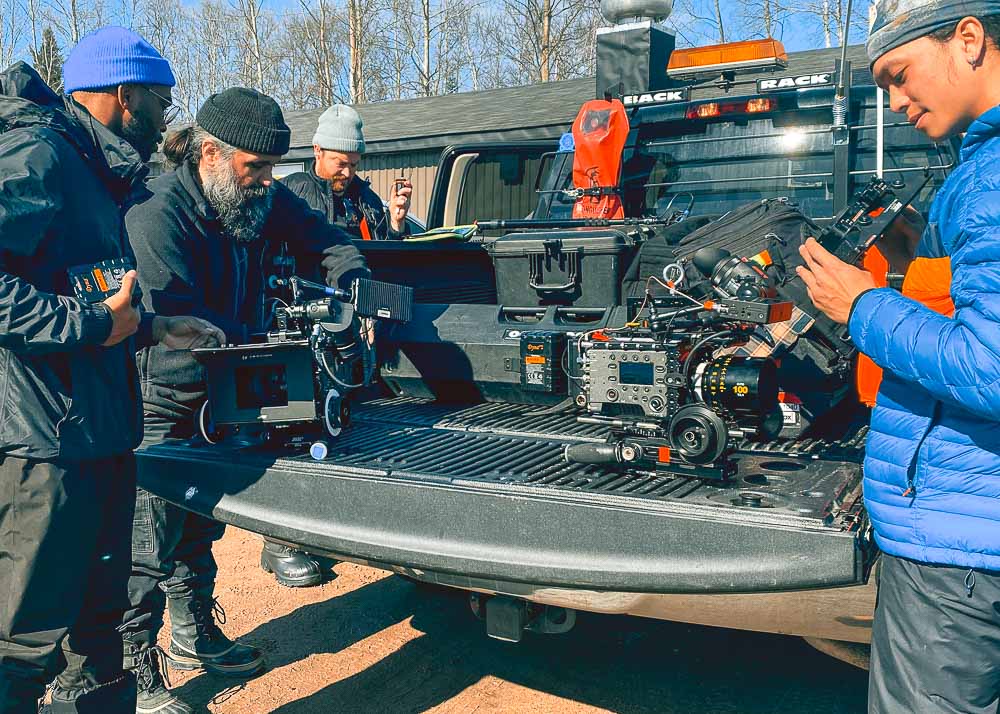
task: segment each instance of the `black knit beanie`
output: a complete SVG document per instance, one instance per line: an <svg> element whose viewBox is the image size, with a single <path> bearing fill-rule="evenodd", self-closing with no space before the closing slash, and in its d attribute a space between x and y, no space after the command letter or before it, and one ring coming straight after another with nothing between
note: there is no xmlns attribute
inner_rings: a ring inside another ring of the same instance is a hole
<svg viewBox="0 0 1000 714"><path fill-rule="evenodd" d="M211 95L202 106L195 117L197 125L223 142L242 150L259 154L280 155L287 153L290 145L290 129L286 124L279 106L272 98L253 89L236 87Z"/></svg>

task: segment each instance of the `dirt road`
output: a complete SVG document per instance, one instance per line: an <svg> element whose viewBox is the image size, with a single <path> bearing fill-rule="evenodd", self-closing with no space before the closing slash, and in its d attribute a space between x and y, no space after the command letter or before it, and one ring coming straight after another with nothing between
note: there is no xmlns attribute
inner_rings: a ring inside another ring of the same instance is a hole
<svg viewBox="0 0 1000 714"><path fill-rule="evenodd" d="M465 595L428 592L386 572L343 563L336 566L337 578L320 587L294 590L280 587L257 566L261 543L255 536L231 528L215 549L221 572L216 593L228 616L224 630L266 650L269 670L244 684L203 674L172 674L175 691L198 710L232 714L324 714L336 712L569 712L758 713L844 714L865 711L866 674L818 653L798 639L627 618L581 614L576 628L564 636L528 636L518 645L490 640L467 606Z"/></svg>

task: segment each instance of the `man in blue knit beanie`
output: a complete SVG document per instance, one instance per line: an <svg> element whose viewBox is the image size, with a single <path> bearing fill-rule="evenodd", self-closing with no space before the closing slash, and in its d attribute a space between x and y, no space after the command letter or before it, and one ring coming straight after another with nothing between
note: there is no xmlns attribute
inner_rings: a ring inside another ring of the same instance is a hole
<svg viewBox="0 0 1000 714"><path fill-rule="evenodd" d="M217 344L226 337L206 321L190 317L161 317L141 312L133 255L125 229L124 212L135 200L147 170L143 162L156 147L169 115L174 77L166 60L136 33L112 26L84 37L63 65L67 97L55 95L32 68L20 62L0 74L0 386L0 584L0 713L34 714L47 683L58 673L50 708L51 713L92 712L130 714L136 711L136 677L123 668L123 642L116 629L127 606L135 487L134 450L143 435L141 392L134 359L137 348L159 342L179 350Z"/></svg>
<svg viewBox="0 0 1000 714"><path fill-rule="evenodd" d="M177 109L172 103L171 90L176 82L168 62L149 43L132 31L118 27L106 27L83 38L73 50L63 66L64 92L91 110L91 114L134 147L144 162L148 161L159 143L166 124L176 117Z"/></svg>

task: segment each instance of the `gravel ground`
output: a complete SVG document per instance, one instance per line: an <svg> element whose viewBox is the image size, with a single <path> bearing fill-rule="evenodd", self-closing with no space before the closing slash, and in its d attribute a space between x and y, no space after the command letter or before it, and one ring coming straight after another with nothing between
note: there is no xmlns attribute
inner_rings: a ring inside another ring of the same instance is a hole
<svg viewBox="0 0 1000 714"><path fill-rule="evenodd" d="M820 654L799 639L639 619L581 613L574 631L561 636L527 635L519 645L490 640L469 609L464 593L427 590L386 572L344 563L336 565L336 578L317 588L285 589L257 567L261 540L251 534L231 528L215 548L220 571L216 593L228 616L223 630L265 650L269 670L251 681L241 682L199 673L170 673L174 691L197 710L231 714L323 714L335 712L558 712L766 713L844 714L865 711L866 673Z"/></svg>

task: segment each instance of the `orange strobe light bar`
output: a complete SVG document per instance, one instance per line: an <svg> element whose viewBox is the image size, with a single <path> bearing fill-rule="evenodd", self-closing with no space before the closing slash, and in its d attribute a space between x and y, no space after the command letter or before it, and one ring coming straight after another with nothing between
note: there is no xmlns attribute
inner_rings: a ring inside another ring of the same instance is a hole
<svg viewBox="0 0 1000 714"><path fill-rule="evenodd" d="M674 77L710 72L750 68L783 68L787 66L787 54L782 44L775 39L765 39L673 50L668 63L667 74Z"/></svg>

